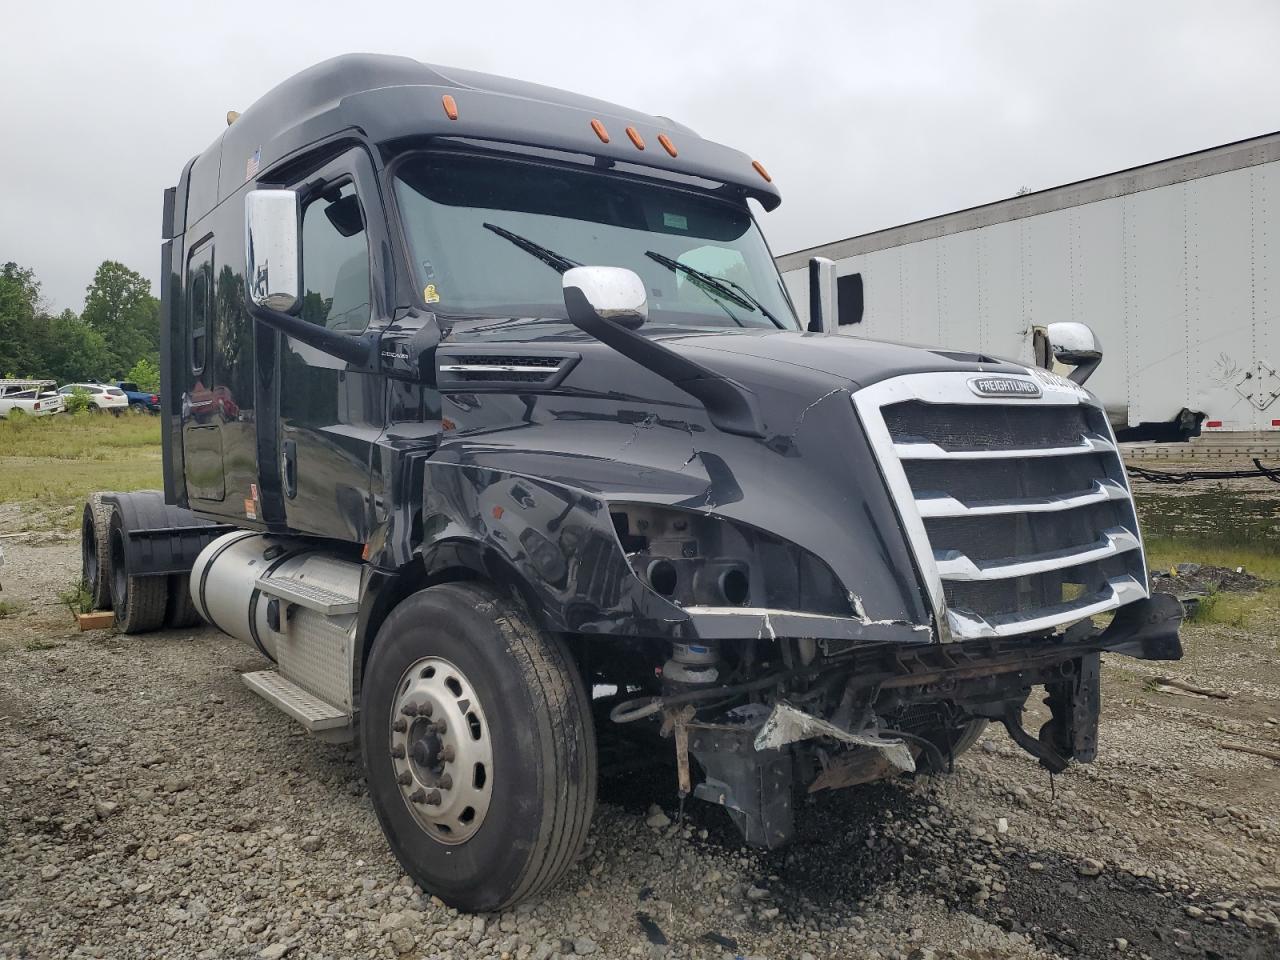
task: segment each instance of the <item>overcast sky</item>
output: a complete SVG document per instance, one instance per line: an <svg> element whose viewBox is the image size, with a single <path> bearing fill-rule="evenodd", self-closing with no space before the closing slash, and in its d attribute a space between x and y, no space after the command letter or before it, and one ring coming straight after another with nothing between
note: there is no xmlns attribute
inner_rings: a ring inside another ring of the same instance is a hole
<svg viewBox="0 0 1280 960"><path fill-rule="evenodd" d="M1280 129L1280 2L1191 2L786 2L656 0L634 3L481 0L470 4L374 2L240 3L44 2L11 5L0 38L0 258L34 268L52 307L78 309L97 263L116 258L157 282L162 190L222 131L228 109L242 109L277 82L312 63L346 51L388 52L555 85L669 117L762 160L782 190L784 203L761 221L776 254L1013 195L1021 185L1037 189Z"/></svg>

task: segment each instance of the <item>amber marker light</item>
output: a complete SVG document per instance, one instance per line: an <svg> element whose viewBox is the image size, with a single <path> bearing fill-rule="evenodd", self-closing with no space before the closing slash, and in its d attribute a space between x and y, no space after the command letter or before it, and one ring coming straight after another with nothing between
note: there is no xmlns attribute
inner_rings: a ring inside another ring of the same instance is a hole
<svg viewBox="0 0 1280 960"><path fill-rule="evenodd" d="M773 182L771 177L763 165L757 160L753 160L752 165L756 172L767 182Z"/></svg>
<svg viewBox="0 0 1280 960"><path fill-rule="evenodd" d="M458 120L458 112L455 99L450 95L446 94L442 96L442 103L446 116L452 121Z"/></svg>
<svg viewBox="0 0 1280 960"><path fill-rule="evenodd" d="M631 126L627 126L626 132L631 142L635 145L638 150L645 150L645 143L641 136L635 128Z"/></svg>
<svg viewBox="0 0 1280 960"><path fill-rule="evenodd" d="M665 134L659 134L657 138L660 144L666 151L673 158L678 156L678 152L675 146L669 137Z"/></svg>
<svg viewBox="0 0 1280 960"><path fill-rule="evenodd" d="M591 127L601 141L606 144L610 142L610 138L608 133L602 122L597 119L591 119Z"/></svg>

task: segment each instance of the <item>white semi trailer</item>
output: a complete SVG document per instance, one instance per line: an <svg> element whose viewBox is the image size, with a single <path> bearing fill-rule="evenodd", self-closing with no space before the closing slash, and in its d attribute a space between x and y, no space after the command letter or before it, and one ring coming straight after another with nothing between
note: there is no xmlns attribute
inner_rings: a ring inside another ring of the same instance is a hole
<svg viewBox="0 0 1280 960"><path fill-rule="evenodd" d="M840 334L986 352L1031 364L1045 361L1044 330L1051 322L1084 321L1096 331L1108 357L1090 382L1122 438L1183 439L1203 431L1280 432L1280 135L1276 133L787 254L777 259L787 287L801 315L808 316L811 290L836 298ZM813 257L834 260L834 283L828 271L810 270Z"/></svg>

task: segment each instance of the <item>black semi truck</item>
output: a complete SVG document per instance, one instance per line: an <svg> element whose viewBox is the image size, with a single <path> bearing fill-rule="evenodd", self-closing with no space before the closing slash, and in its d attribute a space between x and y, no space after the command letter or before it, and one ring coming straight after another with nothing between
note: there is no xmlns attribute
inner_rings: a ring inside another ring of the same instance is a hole
<svg viewBox="0 0 1280 960"><path fill-rule="evenodd" d="M164 195L162 258L164 492L94 494L84 511L85 578L126 633L203 620L253 645L276 666L242 679L321 738L360 739L371 798L394 853L422 887L464 910L495 910L547 889L580 853L596 799L597 729L661 747L674 761L673 792L724 805L750 843L773 848L792 836L794 795L914 771L942 771L993 720L1052 771L1095 754L1101 652L1176 660L1180 609L1173 597L1150 594L1132 497L1106 415L1082 384L1101 352L1084 326L1050 326L1044 355L1071 376L990 357L827 335L836 292L829 263L812 263L812 315L797 318L747 201L772 211L781 198L764 166L669 119L536 85L389 56L348 55L289 78L237 117ZM1052 717L1033 735L1021 723L1025 702L1041 687Z"/></svg>

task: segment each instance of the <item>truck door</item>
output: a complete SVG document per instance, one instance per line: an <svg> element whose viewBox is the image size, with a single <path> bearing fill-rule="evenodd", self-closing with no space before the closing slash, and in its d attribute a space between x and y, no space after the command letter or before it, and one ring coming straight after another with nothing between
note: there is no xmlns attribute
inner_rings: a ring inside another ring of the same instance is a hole
<svg viewBox="0 0 1280 960"><path fill-rule="evenodd" d="M291 338L281 337L279 389L279 466L287 526L296 531L362 542L370 527L370 453L384 423L384 380L379 376L348 371L346 363ZM302 318L356 336L386 316L373 277L382 275L381 259L386 247L380 200L370 161L362 149L353 149L294 186L300 193Z"/></svg>

